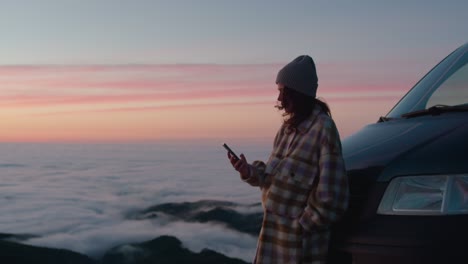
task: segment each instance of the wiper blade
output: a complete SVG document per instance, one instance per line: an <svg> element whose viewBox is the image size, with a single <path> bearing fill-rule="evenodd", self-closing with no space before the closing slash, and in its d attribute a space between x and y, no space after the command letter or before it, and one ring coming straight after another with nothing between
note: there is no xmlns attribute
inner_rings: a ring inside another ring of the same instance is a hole
<svg viewBox="0 0 468 264"><path fill-rule="evenodd" d="M379 118L377 122L378 123L384 122L396 119L396 118L387 117L383 116L379 117Z"/></svg>
<svg viewBox="0 0 468 264"><path fill-rule="evenodd" d="M401 117L408 118L427 115L439 115L443 113L450 112L461 112L468 111L468 104L463 104L461 105L450 106L446 105L435 105L427 109L419 110L411 112L401 115Z"/></svg>

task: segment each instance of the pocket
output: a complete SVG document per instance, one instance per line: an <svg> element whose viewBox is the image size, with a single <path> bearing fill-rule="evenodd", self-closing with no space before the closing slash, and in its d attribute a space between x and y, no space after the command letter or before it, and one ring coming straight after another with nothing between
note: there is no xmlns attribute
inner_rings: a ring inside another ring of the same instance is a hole
<svg viewBox="0 0 468 264"><path fill-rule="evenodd" d="M311 186L317 173L317 166L314 166L308 163L291 158L286 158L279 164L278 168L278 173L282 176L288 176L288 180L290 179L302 185Z"/></svg>
<svg viewBox="0 0 468 264"><path fill-rule="evenodd" d="M266 209L276 214L290 218L298 218L302 213L307 201L316 173L316 166L290 158L286 158L279 163L273 175L273 180L268 193L265 204Z"/></svg>

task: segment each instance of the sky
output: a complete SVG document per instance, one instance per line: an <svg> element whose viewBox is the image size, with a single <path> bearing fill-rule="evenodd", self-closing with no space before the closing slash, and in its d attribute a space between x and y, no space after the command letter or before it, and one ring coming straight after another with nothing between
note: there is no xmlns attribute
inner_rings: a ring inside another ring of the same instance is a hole
<svg viewBox="0 0 468 264"><path fill-rule="evenodd" d="M344 138L389 112L395 103L430 69L452 51L468 41L468 1L441 1L410 0L406 1L275 1L176 0L158 1L88 0L76 1L68 0L16 1L2 0L0 12L0 121L0 142L54 142L139 141L197 139L249 140L253 139L272 140L282 120L281 113L275 109L277 94L275 79L278 70L299 55L309 54L316 63L319 81L318 96L329 104L340 134Z"/></svg>

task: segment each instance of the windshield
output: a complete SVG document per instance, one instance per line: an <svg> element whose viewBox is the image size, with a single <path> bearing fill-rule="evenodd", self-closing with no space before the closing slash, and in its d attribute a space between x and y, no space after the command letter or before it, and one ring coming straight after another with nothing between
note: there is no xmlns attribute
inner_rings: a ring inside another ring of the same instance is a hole
<svg viewBox="0 0 468 264"><path fill-rule="evenodd" d="M435 67L411 89L389 113L386 117L391 118L399 118L404 114L416 111L427 109L434 106L454 106L468 104L468 43L453 52L442 61Z"/></svg>

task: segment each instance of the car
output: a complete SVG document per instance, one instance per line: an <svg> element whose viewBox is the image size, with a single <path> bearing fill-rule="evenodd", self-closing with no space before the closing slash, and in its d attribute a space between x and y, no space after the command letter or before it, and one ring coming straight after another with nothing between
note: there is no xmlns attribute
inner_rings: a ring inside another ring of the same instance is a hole
<svg viewBox="0 0 468 264"><path fill-rule="evenodd" d="M427 73L420 81L415 84L387 114L374 123L366 126L343 140L343 154L349 179L350 193L350 207L343 220L336 224L333 229L328 263L378 264L393 263L468 263L468 42L452 52Z"/></svg>

